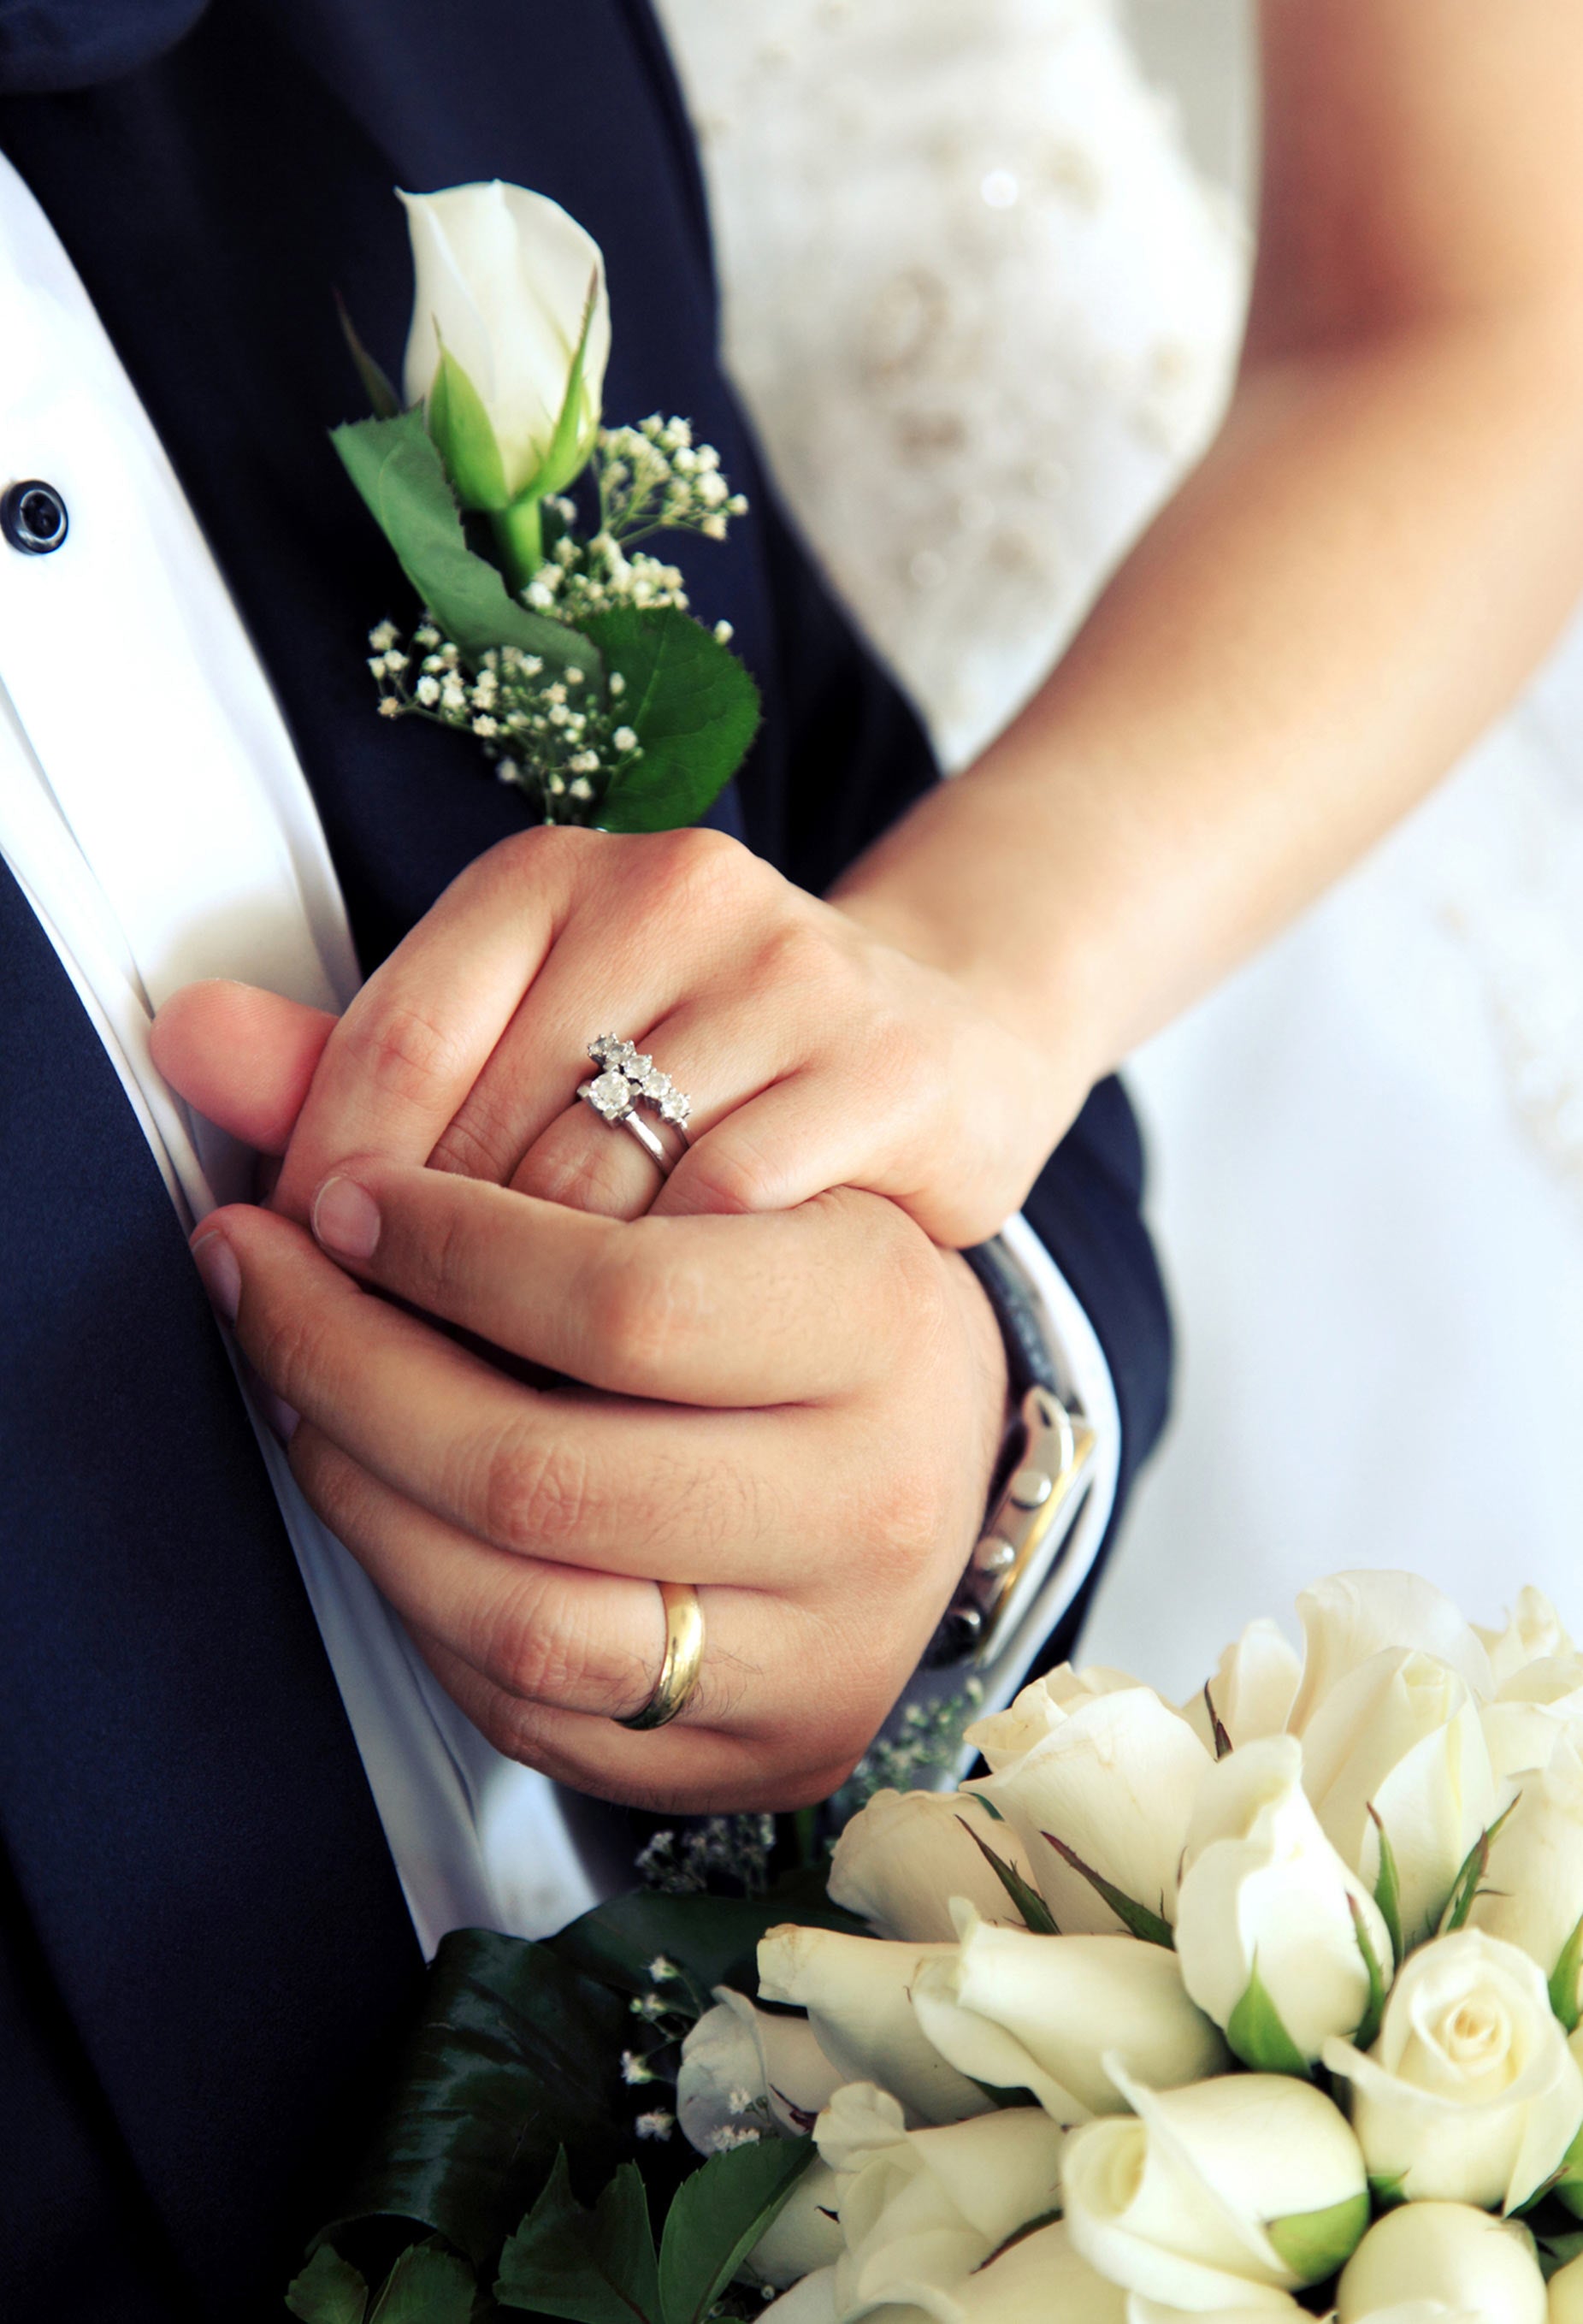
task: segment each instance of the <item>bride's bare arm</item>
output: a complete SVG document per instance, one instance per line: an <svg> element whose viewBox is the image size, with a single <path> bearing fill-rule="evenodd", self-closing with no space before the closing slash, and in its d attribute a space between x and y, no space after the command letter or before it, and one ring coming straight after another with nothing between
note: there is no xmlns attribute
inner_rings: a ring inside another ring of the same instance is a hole
<svg viewBox="0 0 1583 2324"><path fill-rule="evenodd" d="M1512 694L1550 642L1583 582L1583 15L1567 0L1265 0L1263 28L1265 147L1260 242L1244 363L1227 421L1209 456L1127 559L1054 675L970 773L928 798L844 877L834 899L915 954L955 972L1046 1052L1063 1103L1284 924L1419 798Z"/></svg>

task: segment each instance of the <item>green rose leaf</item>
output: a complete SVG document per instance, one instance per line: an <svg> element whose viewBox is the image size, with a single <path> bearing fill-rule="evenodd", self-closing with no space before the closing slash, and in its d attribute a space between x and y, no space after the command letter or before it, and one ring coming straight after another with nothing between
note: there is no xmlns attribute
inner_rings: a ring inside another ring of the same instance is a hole
<svg viewBox="0 0 1583 2324"><path fill-rule="evenodd" d="M342 331L375 416L382 419L391 419L400 416L401 406L394 388L386 374L367 349L356 329L338 290L335 295Z"/></svg>
<svg viewBox="0 0 1583 2324"><path fill-rule="evenodd" d="M1368 1979L1369 1994L1365 2015L1354 2034L1356 2047L1366 2051L1373 2044L1380 2029L1387 1991L1387 1980L1358 1900L1349 1893L1348 1903L1354 1924L1356 1938Z"/></svg>
<svg viewBox="0 0 1583 2324"><path fill-rule="evenodd" d="M308 2324L364 2324L367 2300L367 2285L361 2273L327 2244L320 2246L286 2291L285 2304L290 2313Z"/></svg>
<svg viewBox="0 0 1583 2324"><path fill-rule="evenodd" d="M642 755L614 779L599 808L600 824L612 831L646 833L695 824L738 769L757 731L761 711L758 688L745 668L701 625L675 608L641 610L623 607L590 618L585 631L610 671L621 674L626 686L616 707L639 738Z"/></svg>
<svg viewBox="0 0 1583 2324"><path fill-rule="evenodd" d="M1439 1925L1439 1934L1451 1933L1464 1928L1487 1869L1491 1847L1517 1803L1515 1798L1499 1818L1482 1833L1463 1859Z"/></svg>
<svg viewBox="0 0 1583 2324"><path fill-rule="evenodd" d="M586 410L584 381L589 339L597 304L599 282L596 272L589 284L578 340L556 427L538 471L517 496L540 498L563 492L587 463L598 419L597 410Z"/></svg>
<svg viewBox="0 0 1583 2324"><path fill-rule="evenodd" d="M473 2271L465 2263L437 2242L430 2241L407 2248L395 2262L369 2319L369 2324L469 2324L474 2313L477 2287Z"/></svg>
<svg viewBox="0 0 1583 2324"><path fill-rule="evenodd" d="M1367 2190L1319 2211L1293 2215L1267 2223L1266 2232L1278 2255L1303 2285L1321 2282L1340 2269L1354 2251L1369 2223L1370 2203Z"/></svg>
<svg viewBox="0 0 1583 2324"><path fill-rule="evenodd" d="M1368 2181L1369 2192L1375 2208L1381 2211L1394 2208L1406 2200L1404 2192L1406 2172L1403 2172L1388 2174L1371 2174Z"/></svg>
<svg viewBox="0 0 1583 2324"><path fill-rule="evenodd" d="M332 431L332 440L352 480L386 536L414 588L441 630L466 653L475 654L492 645L515 645L558 669L577 666L591 678L601 675L598 650L586 637L511 598L498 568L469 549L441 457L419 410L395 418L348 423Z"/></svg>
<svg viewBox="0 0 1583 2324"><path fill-rule="evenodd" d="M1225 2029L1228 2043L1236 2056L1252 2070L1310 2078L1310 2063L1290 2036L1273 2001L1259 1977L1256 1951L1248 1985L1232 2012Z"/></svg>
<svg viewBox="0 0 1583 2324"><path fill-rule="evenodd" d="M972 1829L964 1817L956 1819L988 1862L1030 1932L1058 1936L1059 1929L1044 1898L1014 1868L993 1849Z"/></svg>
<svg viewBox="0 0 1583 2324"><path fill-rule="evenodd" d="M628 2135L612 2101L612 2064L630 2032L630 2015L623 1997L580 1975L548 1947L481 1930L454 1932L443 1941L429 1973L420 2016L342 2215L324 2233L329 2238L352 2220L391 2216L411 2219L445 2237L479 2267L487 2266L536 2196L563 2144L601 2174L623 2158Z"/></svg>
<svg viewBox="0 0 1583 2324"><path fill-rule="evenodd" d="M659 2277L644 2183L634 2163L624 2163L603 2190L591 2212L575 2200L564 2149L535 2208L504 2247L494 2298L502 2304L583 2324L659 2324Z"/></svg>
<svg viewBox="0 0 1583 2324"><path fill-rule="evenodd" d="M1569 1936L1549 1980L1550 1999L1553 2012L1569 2034L1576 2031L1579 2021L1578 1990L1580 1964L1583 1960L1583 1917L1580 1917Z"/></svg>
<svg viewBox="0 0 1583 2324"><path fill-rule="evenodd" d="M442 342L439 364L428 395L428 429L441 456L451 485L465 508L488 512L502 510L510 501L503 460L490 416L467 372Z"/></svg>
<svg viewBox="0 0 1583 2324"><path fill-rule="evenodd" d="M1174 1935L1169 1923L1160 1914L1124 1893L1080 1858L1073 1849L1047 1831L1042 1835L1072 1869L1084 1878L1136 1938L1174 1950Z"/></svg>
<svg viewBox="0 0 1583 2324"><path fill-rule="evenodd" d="M637 1996L655 1988L649 1964L661 1956L677 1968L697 2006L705 2007L714 1986L724 1983L748 1992L755 1991L757 1944L771 1927L790 1921L867 1935L866 1923L830 1903L824 1886L824 1866L784 1876L763 1897L750 1898L641 1891L617 1897L581 1916L549 1942L548 1947L572 1969Z"/></svg>
<svg viewBox="0 0 1583 2324"><path fill-rule="evenodd" d="M1367 1810L1376 1829L1379 1846L1379 1865L1375 1891L1376 1902L1385 1921L1392 1946L1394 1960L1399 1967L1404 1957L1402 1931L1399 1876L1393 1850L1382 1821L1371 1803Z"/></svg>
<svg viewBox="0 0 1583 2324"><path fill-rule="evenodd" d="M775 2219L816 2152L812 2140L775 2138L718 2153L684 2181L673 2200L664 2230L658 2265L663 2324L704 2324L719 2297L750 2252Z"/></svg>

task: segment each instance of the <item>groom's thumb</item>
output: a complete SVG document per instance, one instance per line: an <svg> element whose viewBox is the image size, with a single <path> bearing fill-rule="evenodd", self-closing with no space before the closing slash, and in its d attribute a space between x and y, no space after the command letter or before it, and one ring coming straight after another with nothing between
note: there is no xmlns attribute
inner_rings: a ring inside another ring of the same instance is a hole
<svg viewBox="0 0 1583 2324"><path fill-rule="evenodd" d="M150 1044L155 1065L174 1090L199 1113L263 1154L282 1155L336 1018L326 1012L241 983L216 980L189 985L170 997L153 1019Z"/></svg>

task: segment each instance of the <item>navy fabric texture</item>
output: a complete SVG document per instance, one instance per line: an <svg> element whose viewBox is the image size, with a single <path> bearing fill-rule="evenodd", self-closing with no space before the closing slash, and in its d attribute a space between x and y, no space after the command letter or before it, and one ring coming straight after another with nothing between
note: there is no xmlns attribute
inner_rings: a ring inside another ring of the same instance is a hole
<svg viewBox="0 0 1583 2324"><path fill-rule="evenodd" d="M272 1497L164 1189L99 1044L19 891L0 880L0 1835L11 1877L0 1882L0 2251L7 2288L65 2323L278 2314L278 2285L333 2199L332 2163L356 2135L356 2102L410 2006L419 1965L396 1879ZM709 818L817 890L935 777L917 721L858 643L778 505L717 361L714 285L697 163L656 24L637 0L224 0L58 5L0 0L0 147L31 183L80 272L180 475L278 688L321 809L365 966L375 964L470 859L521 822L464 737L375 720L363 657L371 622L411 612L390 552L354 500L326 432L362 406L333 309L336 288L386 366L399 364L411 283L404 228L391 192L499 176L554 194L604 246L616 327L605 408L621 420L658 408L689 414L754 505L728 543L682 545L698 612L728 618L765 695L766 724L749 764ZM1042 1178L1028 1212L1092 1316L1117 1379L1128 1478L1162 1425L1170 1352L1164 1299L1138 1212L1142 1158L1127 1100L1113 1082L1098 1090Z"/></svg>

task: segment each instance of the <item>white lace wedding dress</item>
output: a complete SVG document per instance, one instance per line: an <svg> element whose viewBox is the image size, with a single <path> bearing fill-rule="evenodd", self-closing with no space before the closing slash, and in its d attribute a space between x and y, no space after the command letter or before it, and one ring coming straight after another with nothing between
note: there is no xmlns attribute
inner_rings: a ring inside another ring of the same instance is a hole
<svg viewBox="0 0 1583 2324"><path fill-rule="evenodd" d="M1583 1541L1583 633L1431 803L1280 945L1137 1060L1131 1077L1150 1131L1158 1229L1182 1327L1177 1416L1111 1567L1084 1648L1183 1691L1197 1683L1229 1629L1339 1564L1403 1563L1434 1575L1486 1618L1531 1578L1583 1618L1578 1549ZM922 705L948 764L963 763L1040 677L1115 559L1212 428L1228 380L1246 278L1246 236L1230 201L1193 172L1172 104L1146 83L1112 0L660 0L702 134L722 252L730 356L787 494L854 610ZM1224 33L1226 9L1176 0L1180 34ZM1199 43L1196 69L1247 71L1236 46L1210 60Z"/></svg>

